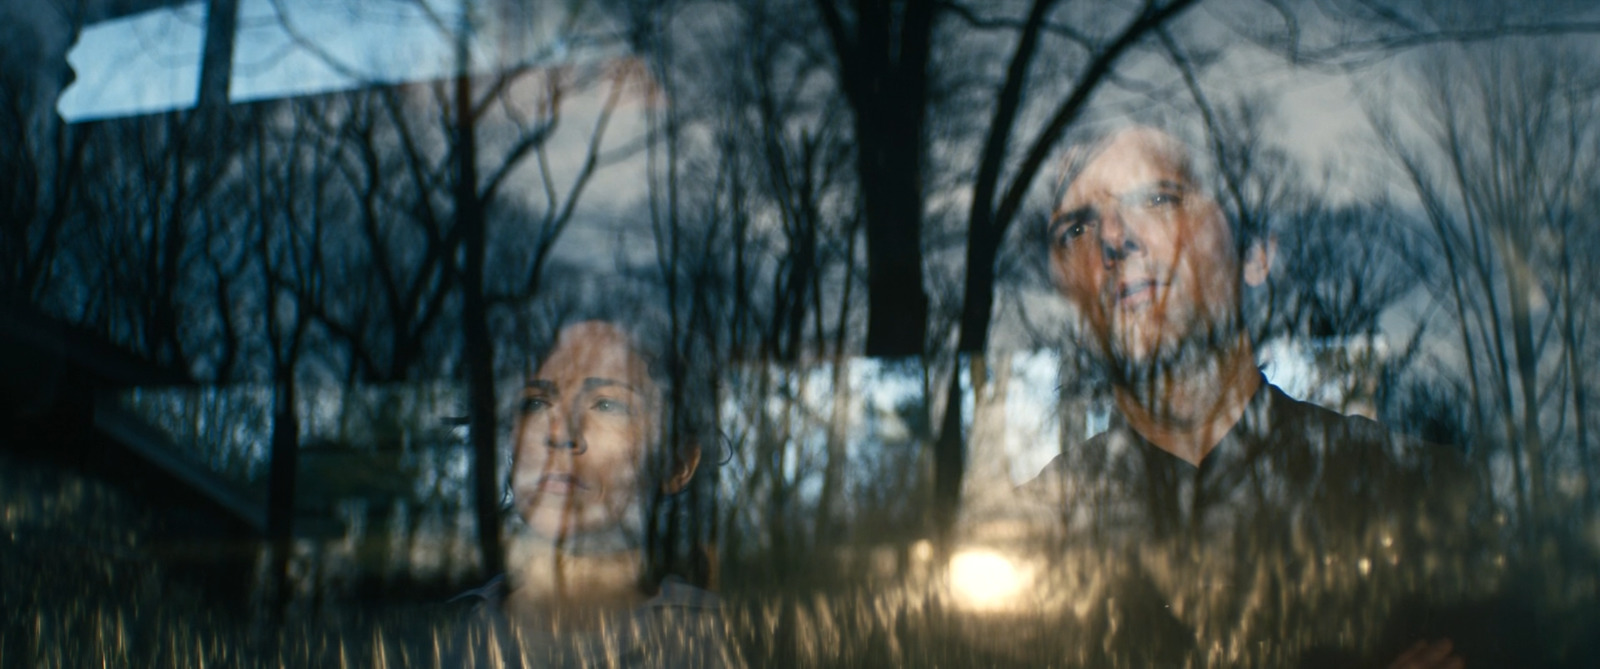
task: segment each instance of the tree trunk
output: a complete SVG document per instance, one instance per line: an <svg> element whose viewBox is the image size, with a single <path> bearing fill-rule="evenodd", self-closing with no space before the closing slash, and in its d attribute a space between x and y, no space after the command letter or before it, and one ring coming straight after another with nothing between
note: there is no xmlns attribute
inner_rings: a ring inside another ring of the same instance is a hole
<svg viewBox="0 0 1600 669"><path fill-rule="evenodd" d="M239 0L209 0L198 94L198 106L204 111L226 106L228 102Z"/></svg>
<svg viewBox="0 0 1600 669"><path fill-rule="evenodd" d="M949 557L954 524L960 507L961 488L966 464L966 441L961 428L961 407L962 395L959 382L960 368L959 362L951 370L943 416L934 447L934 478L932 512L932 527L935 545L941 560ZM974 366L974 375L982 368L980 362ZM974 378L974 388L982 380ZM975 360L981 360L981 354L975 354Z"/></svg>
<svg viewBox="0 0 1600 669"><path fill-rule="evenodd" d="M861 0L855 3L855 25L847 28L842 15L831 0L816 1L831 35L845 94L853 110L857 169L866 227L868 270L868 328L865 349L868 356L897 357L920 355L924 352L928 317L928 298L923 285L921 235L923 198L922 191L929 60L936 3L919 1Z"/></svg>
<svg viewBox="0 0 1600 669"><path fill-rule="evenodd" d="M477 189L475 126L471 92L472 88L463 60L463 71L455 80L455 98L457 123L455 143L457 161L455 192L456 220L462 245L460 274L462 294L462 359L467 383L469 432L473 456L473 496L482 568L487 575L504 572L504 558L500 538L499 487L497 471L497 432L493 342L488 328L488 306L483 283L486 248L486 214Z"/></svg>
<svg viewBox="0 0 1600 669"><path fill-rule="evenodd" d="M1538 390L1538 357L1535 345L1530 302L1536 283L1522 245L1508 239L1506 257L1509 285L1511 320L1514 351L1522 405L1520 437L1527 462L1526 467L1529 483L1529 508L1535 527L1544 521L1545 490L1542 438L1539 422L1541 407Z"/></svg>
<svg viewBox="0 0 1600 669"><path fill-rule="evenodd" d="M274 375L275 387L270 445L269 483L266 520L270 547L273 594L271 616L276 621L281 622L286 611L292 590L289 581L288 565L292 549L296 480L299 448L296 388L292 364L278 364Z"/></svg>
<svg viewBox="0 0 1600 669"><path fill-rule="evenodd" d="M1560 291L1562 310L1562 342L1570 379L1575 423L1575 451L1581 463L1584 479L1583 509L1592 513L1596 499L1595 487L1600 481L1600 474L1595 471L1595 460L1589 452L1587 378L1580 348L1582 339L1577 324L1577 306L1573 303L1572 250L1570 241L1561 246ZM1567 231L1569 241L1571 230L1570 226Z"/></svg>

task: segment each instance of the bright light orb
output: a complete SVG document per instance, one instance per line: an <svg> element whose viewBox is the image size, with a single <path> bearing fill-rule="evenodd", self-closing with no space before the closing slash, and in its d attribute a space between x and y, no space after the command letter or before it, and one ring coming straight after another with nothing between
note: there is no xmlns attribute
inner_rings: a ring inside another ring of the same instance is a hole
<svg viewBox="0 0 1600 669"><path fill-rule="evenodd" d="M981 611L994 611L1014 606L1024 588L1026 579L1024 575L1011 560L995 552L986 550L967 550L956 554L951 560L949 574L950 586L954 601L965 608Z"/></svg>

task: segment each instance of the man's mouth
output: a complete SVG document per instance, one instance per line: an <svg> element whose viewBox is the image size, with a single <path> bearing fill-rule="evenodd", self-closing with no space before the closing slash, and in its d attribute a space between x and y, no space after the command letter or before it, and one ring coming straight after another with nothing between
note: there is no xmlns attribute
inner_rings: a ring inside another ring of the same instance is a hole
<svg viewBox="0 0 1600 669"><path fill-rule="evenodd" d="M1141 279L1119 283L1115 295L1115 305L1120 308L1130 308L1142 306L1153 301L1158 284L1154 280L1148 279Z"/></svg>

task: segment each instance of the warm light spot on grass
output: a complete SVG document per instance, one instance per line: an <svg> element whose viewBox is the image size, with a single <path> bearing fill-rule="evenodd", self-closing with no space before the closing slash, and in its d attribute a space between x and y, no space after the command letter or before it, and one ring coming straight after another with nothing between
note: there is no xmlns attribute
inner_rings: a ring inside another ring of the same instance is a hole
<svg viewBox="0 0 1600 669"><path fill-rule="evenodd" d="M958 553L951 560L949 576L951 590L956 602L966 608L983 611L992 611L1014 606L1025 585L1026 577L1012 561L997 553L986 550L970 550Z"/></svg>

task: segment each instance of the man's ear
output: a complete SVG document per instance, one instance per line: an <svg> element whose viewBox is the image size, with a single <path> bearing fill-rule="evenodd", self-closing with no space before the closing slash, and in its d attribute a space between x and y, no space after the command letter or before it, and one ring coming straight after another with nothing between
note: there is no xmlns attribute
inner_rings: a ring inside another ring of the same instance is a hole
<svg viewBox="0 0 1600 669"><path fill-rule="evenodd" d="M683 490L692 478L698 466L701 455L701 450L697 444L692 444L684 449L673 458L672 467L668 477L662 483L662 492L666 494L675 494Z"/></svg>
<svg viewBox="0 0 1600 669"><path fill-rule="evenodd" d="M1264 284L1269 276L1275 257L1277 249L1277 240L1275 235L1269 234L1251 243L1246 251L1243 261L1242 273L1245 284L1252 287L1258 287Z"/></svg>

